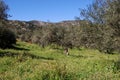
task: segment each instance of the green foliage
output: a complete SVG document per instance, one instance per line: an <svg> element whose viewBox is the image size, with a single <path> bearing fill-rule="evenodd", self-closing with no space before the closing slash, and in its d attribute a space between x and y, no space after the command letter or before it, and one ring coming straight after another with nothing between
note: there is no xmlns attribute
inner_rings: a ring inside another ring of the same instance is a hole
<svg viewBox="0 0 120 80"><path fill-rule="evenodd" d="M106 11L105 18L106 24L108 25L113 29L114 29L115 32L113 33L117 35L114 36L120 36L120 1L118 0L108 0L107 5L108 3L108 7Z"/></svg>
<svg viewBox="0 0 120 80"><path fill-rule="evenodd" d="M63 54L63 49L60 47L57 49L52 48L54 47L48 46L44 48L38 46L38 45L26 43L27 42L17 42L16 47L18 47L18 49L8 49L4 50L0 49L0 55L5 54L2 56L0 56L0 79L2 80L6 79L11 80L28 80L52 80L83 80L85 79L90 80L94 80L98 79L103 80L109 79L110 80L119 80L120 76L119 76L120 74L117 62L119 59L119 54L112 54L114 55L108 54L103 54L96 50L88 49L83 49L85 48L80 49L80 50L76 48L70 49L70 54L71 55L67 56ZM37 56L33 58L32 56ZM19 49L23 48L22 49L22 50Z"/></svg>
<svg viewBox="0 0 120 80"><path fill-rule="evenodd" d="M43 47L47 46L51 44L55 44L61 46L70 48L77 47L77 48L84 47L88 48L97 49L103 52L111 54L112 53L117 52L115 51L119 52L120 44L120 38L114 34L114 30L110 27L106 25L94 23L86 21L82 21L83 20L79 21L79 23L81 25L75 26L71 26L73 25L67 26L62 26L54 25L42 26L38 28L32 29L33 30L26 28L25 32L24 30L23 32L22 29L18 30L18 32L21 31L20 35L19 32L17 35L20 37L17 37L23 41L24 41L37 44Z"/></svg>
<svg viewBox="0 0 120 80"><path fill-rule="evenodd" d="M120 34L120 27L119 29L120 23L119 25L120 17L120 1L118 0L104 0L98 1L100 0L95 0L92 4L87 7L87 9L81 9L81 11L80 12L82 17L86 20L88 20L92 22L93 24L94 25L99 27L92 29L94 30L89 33L88 32L84 34L91 36L89 37L93 37L88 41L88 40L82 41L85 42L85 41L88 43L86 44L92 45L90 44L94 43L98 46L93 45L94 47L103 52L108 53L114 53L114 51L118 51L119 53L119 49L117 48L120 48L120 36L119 38ZM90 40L94 41L91 43L89 43ZM85 30L90 30L90 28L88 28ZM89 39L88 36L87 38ZM94 34L96 35L93 35ZM94 40L95 39L97 40Z"/></svg>
<svg viewBox="0 0 120 80"><path fill-rule="evenodd" d="M7 21L6 20L8 16L7 12L8 8L8 7L4 2L3 0L0 0L0 48L9 48L14 44L16 43L16 38L14 33L6 27L4 26L7 26Z"/></svg>
<svg viewBox="0 0 120 80"><path fill-rule="evenodd" d="M14 33L10 30L4 27L0 27L0 48L8 48L12 47L12 45L16 43L16 38Z"/></svg>
<svg viewBox="0 0 120 80"><path fill-rule="evenodd" d="M34 43L35 43L42 46L43 47L44 47L50 44L54 44L61 45L62 41L64 37L64 28L63 27L49 26L46 26L42 27L40 29L36 29L33 31L33 35L31 39L33 40L30 40Z"/></svg>

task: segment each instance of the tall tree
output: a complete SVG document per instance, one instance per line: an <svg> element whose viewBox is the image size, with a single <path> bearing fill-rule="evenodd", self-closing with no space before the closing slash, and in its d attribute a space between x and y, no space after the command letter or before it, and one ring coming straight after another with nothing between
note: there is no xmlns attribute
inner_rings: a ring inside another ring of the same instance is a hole
<svg viewBox="0 0 120 80"><path fill-rule="evenodd" d="M107 8L105 16L106 24L108 25L115 30L116 35L120 36L120 0L107 0L108 5Z"/></svg>
<svg viewBox="0 0 120 80"><path fill-rule="evenodd" d="M118 30L120 33L120 0L96 0L90 5L88 5L87 9L81 9L80 14L85 20L89 20L93 22L101 24L102 23L106 24L113 27L113 28Z"/></svg>
<svg viewBox="0 0 120 80"><path fill-rule="evenodd" d="M120 43L120 0L94 0L94 2L90 5L86 8L88 9L81 9L80 14L85 20L89 20L96 26L98 26L97 29L92 29L94 30L98 30L93 32L96 32L96 35L92 36L94 35L90 34L89 35L93 37L89 40L91 40L95 38L95 36L99 35L101 36L100 38L101 40L95 42L99 42L99 45L97 47L100 49L104 50L104 52L108 52L111 53L111 52L116 50L119 49L120 49L120 45L119 47ZM100 33L97 32L101 31L100 32ZM86 29L88 30L87 27ZM88 34L87 32L86 34ZM96 24L98 25L95 25Z"/></svg>
<svg viewBox="0 0 120 80"><path fill-rule="evenodd" d="M106 2L105 1L107 0L95 0L92 4L88 5L87 9L80 9L80 14L85 20L89 20L95 23L104 23L104 17L106 6Z"/></svg>
<svg viewBox="0 0 120 80"><path fill-rule="evenodd" d="M8 15L7 13L8 7L4 2L3 0L0 0L0 48L9 48L13 46L13 44L16 44L16 37L14 33L14 31L13 33L10 29L6 28L8 27L8 23L6 22Z"/></svg>
<svg viewBox="0 0 120 80"><path fill-rule="evenodd" d="M0 20L3 20L8 18L7 10L9 10L8 6L5 4L3 0L0 0Z"/></svg>

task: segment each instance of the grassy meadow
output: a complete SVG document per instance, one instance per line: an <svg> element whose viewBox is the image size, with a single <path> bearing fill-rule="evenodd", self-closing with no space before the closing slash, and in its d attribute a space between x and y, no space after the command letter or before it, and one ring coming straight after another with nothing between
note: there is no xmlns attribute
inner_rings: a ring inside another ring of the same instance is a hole
<svg viewBox="0 0 120 80"><path fill-rule="evenodd" d="M118 64L119 64L118 59L119 61L119 54L107 54L101 53L97 50L87 49L82 48L80 49L73 48L75 49L69 49L69 51L70 55L65 55L63 50L62 47L60 47L53 45L43 48L39 47L38 45L22 42L18 41L16 47L17 48L9 49L4 49L6 50L0 49L0 80L120 80L120 72Z"/></svg>

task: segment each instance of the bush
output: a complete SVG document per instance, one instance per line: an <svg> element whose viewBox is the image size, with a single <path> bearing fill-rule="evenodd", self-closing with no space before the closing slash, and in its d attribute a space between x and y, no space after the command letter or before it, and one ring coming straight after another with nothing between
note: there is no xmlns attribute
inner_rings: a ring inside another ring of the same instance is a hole
<svg viewBox="0 0 120 80"><path fill-rule="evenodd" d="M15 35L11 30L4 27L0 27L0 48L4 48L3 49L7 48L11 48L13 44L16 44L16 36Z"/></svg>

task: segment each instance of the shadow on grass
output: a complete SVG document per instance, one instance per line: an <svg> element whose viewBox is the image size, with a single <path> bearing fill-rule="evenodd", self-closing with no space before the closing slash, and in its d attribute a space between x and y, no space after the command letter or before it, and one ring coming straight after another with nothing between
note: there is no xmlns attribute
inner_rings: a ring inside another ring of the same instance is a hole
<svg viewBox="0 0 120 80"><path fill-rule="evenodd" d="M69 55L69 56L77 58L91 58L95 56L89 56L77 55Z"/></svg>
<svg viewBox="0 0 120 80"><path fill-rule="evenodd" d="M33 59L38 59L51 60L55 60L53 58L47 57L48 58L44 57L35 55L27 52L19 53L6 52L0 52L0 57L5 57L3 56L12 57L16 57L17 56L27 58L25 57L29 57Z"/></svg>
<svg viewBox="0 0 120 80"><path fill-rule="evenodd" d="M115 62L114 63L114 72L117 73L115 72L120 72L120 60L119 60Z"/></svg>
<svg viewBox="0 0 120 80"><path fill-rule="evenodd" d="M14 46L12 46L11 49L20 50L30 51L29 50L29 49L22 48Z"/></svg>
<svg viewBox="0 0 120 80"><path fill-rule="evenodd" d="M0 48L4 50L6 49L10 49L19 50L29 51L29 49L17 47L18 46L11 45L13 46L8 46L5 48Z"/></svg>
<svg viewBox="0 0 120 80"><path fill-rule="evenodd" d="M77 58L84 58L86 56L78 55L69 55L69 56Z"/></svg>

